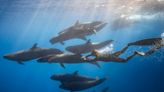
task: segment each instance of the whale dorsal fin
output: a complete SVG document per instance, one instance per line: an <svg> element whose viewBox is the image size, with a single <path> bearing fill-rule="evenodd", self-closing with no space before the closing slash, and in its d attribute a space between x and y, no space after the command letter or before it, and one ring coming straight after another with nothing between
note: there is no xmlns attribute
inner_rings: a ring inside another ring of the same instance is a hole
<svg viewBox="0 0 164 92"><path fill-rule="evenodd" d="M78 75L78 72L80 71L76 71L72 74L77 75Z"/></svg>
<svg viewBox="0 0 164 92"><path fill-rule="evenodd" d="M80 24L78 19L75 24L75 26L76 26Z"/></svg>
<svg viewBox="0 0 164 92"><path fill-rule="evenodd" d="M32 50L38 47L36 46L39 44L35 43L31 48Z"/></svg>

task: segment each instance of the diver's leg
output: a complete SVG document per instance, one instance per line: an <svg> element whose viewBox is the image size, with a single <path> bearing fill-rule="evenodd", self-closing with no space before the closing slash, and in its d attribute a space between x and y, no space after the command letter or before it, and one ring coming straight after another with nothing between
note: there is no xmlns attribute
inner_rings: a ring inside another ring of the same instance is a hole
<svg viewBox="0 0 164 92"><path fill-rule="evenodd" d="M148 51L146 52L139 51L136 51L137 54L141 56L147 56L152 54L159 49L155 48L153 48Z"/></svg>
<svg viewBox="0 0 164 92"><path fill-rule="evenodd" d="M136 51L137 54L143 56L147 56L152 54L162 47L161 45L159 46L156 45L156 46L152 48L146 52L138 51Z"/></svg>
<svg viewBox="0 0 164 92"><path fill-rule="evenodd" d="M117 57L123 53L127 50L129 46L128 45L121 50L117 52L113 53L113 55Z"/></svg>
<svg viewBox="0 0 164 92"><path fill-rule="evenodd" d="M126 58L125 61L127 61L131 59L138 54L136 52Z"/></svg>

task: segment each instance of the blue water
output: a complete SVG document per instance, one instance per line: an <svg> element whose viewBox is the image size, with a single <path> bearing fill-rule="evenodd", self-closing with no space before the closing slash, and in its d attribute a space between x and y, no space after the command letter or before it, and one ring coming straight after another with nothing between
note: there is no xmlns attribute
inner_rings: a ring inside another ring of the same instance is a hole
<svg viewBox="0 0 164 92"><path fill-rule="evenodd" d="M111 30L110 22L115 17L110 15L111 12L101 9L83 9L83 7L78 8L74 7L72 8L67 5L71 4L75 4L76 6L80 6L80 3L86 3L90 1L101 2L101 0L90 0L86 1L80 0L24 0L0 0L0 65L0 92L68 92L57 87L61 84L59 82L50 80L50 76L54 74L63 73L71 73L78 70L80 74L93 77L99 76L100 77L108 77L108 80L98 86L82 91L83 92L91 92L94 90L98 90L95 92L98 92L105 87L110 87L109 92L164 92L164 65L163 48L150 56L146 57L137 56L131 60L126 63L100 63L103 68L100 69L90 64L84 64L66 65L66 69L61 68L61 66L57 64L41 64L36 62L35 60L25 63L25 65L20 65L12 61L7 60L2 58L4 54L30 48L34 43L38 43L40 47L52 47L60 49L63 51L66 46L75 45L85 43L84 41L76 39L66 41L66 45L62 46L61 44L50 45L49 39L65 28L66 28L72 25L78 20L82 22L85 22L97 20L101 20L105 21L109 23L103 30L99 32L95 35L89 36L88 39L92 39L93 42L98 42L103 41L107 39L114 39L114 52L122 48L129 42L135 41L143 38L160 37L160 35L164 30L164 17L155 17L150 20L140 20L140 22L134 25L124 29L119 29L116 31ZM146 50L146 48L136 47L135 46L129 48L127 52L120 57L125 57L130 54L137 49L142 50Z"/></svg>

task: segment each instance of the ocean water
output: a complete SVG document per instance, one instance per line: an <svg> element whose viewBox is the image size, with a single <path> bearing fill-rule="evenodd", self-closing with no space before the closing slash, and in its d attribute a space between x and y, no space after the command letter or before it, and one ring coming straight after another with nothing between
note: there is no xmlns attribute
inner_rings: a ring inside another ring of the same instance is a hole
<svg viewBox="0 0 164 92"><path fill-rule="evenodd" d="M130 60L126 63L122 63L112 62L106 63L100 62L101 69L93 65L89 64L79 64L65 65L67 69L63 69L59 64L44 64L38 63L34 60L25 63L25 65L20 65L13 61L10 61L3 58L3 55L20 50L31 48L34 43L38 43L39 47L57 48L65 52L65 47L72 45L76 45L81 44L86 42L78 39L73 39L65 42L65 45L58 44L50 45L49 40L59 32L68 27L75 24L78 19L81 22L86 22L98 20L108 22L108 25L95 35L88 36L87 38L94 42L100 42L109 39L113 39L113 52L118 51L130 42L146 38L160 37L164 30L164 8L160 8L160 11L150 9L148 12L144 13L142 12L142 8L138 8L136 4L131 4L132 0L123 0L120 3L119 0L0 0L0 92L68 92L59 88L60 83L56 81L51 80L50 77L51 75L61 73L71 73L78 70L80 74L93 77L108 77L108 79L102 84L92 88L80 92L91 92L95 90L99 92L105 87L110 87L109 92L164 92L164 63L163 48L151 55L146 57L137 56ZM146 50L150 47L141 47L133 46L128 49L121 57L125 57L132 53L136 50ZM128 7L135 7L132 9L138 9L130 11L129 8L122 9L123 4L127 4ZM129 20L122 21L118 20L126 15L128 15ZM121 3L126 1L127 3ZM157 7L152 5L151 5L153 7Z"/></svg>

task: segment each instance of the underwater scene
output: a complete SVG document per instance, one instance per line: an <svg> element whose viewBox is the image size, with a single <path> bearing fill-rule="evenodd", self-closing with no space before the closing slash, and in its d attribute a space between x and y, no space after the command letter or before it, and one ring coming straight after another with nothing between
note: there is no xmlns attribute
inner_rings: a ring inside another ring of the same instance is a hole
<svg viewBox="0 0 164 92"><path fill-rule="evenodd" d="M164 0L0 0L0 92L164 92L164 35Z"/></svg>

